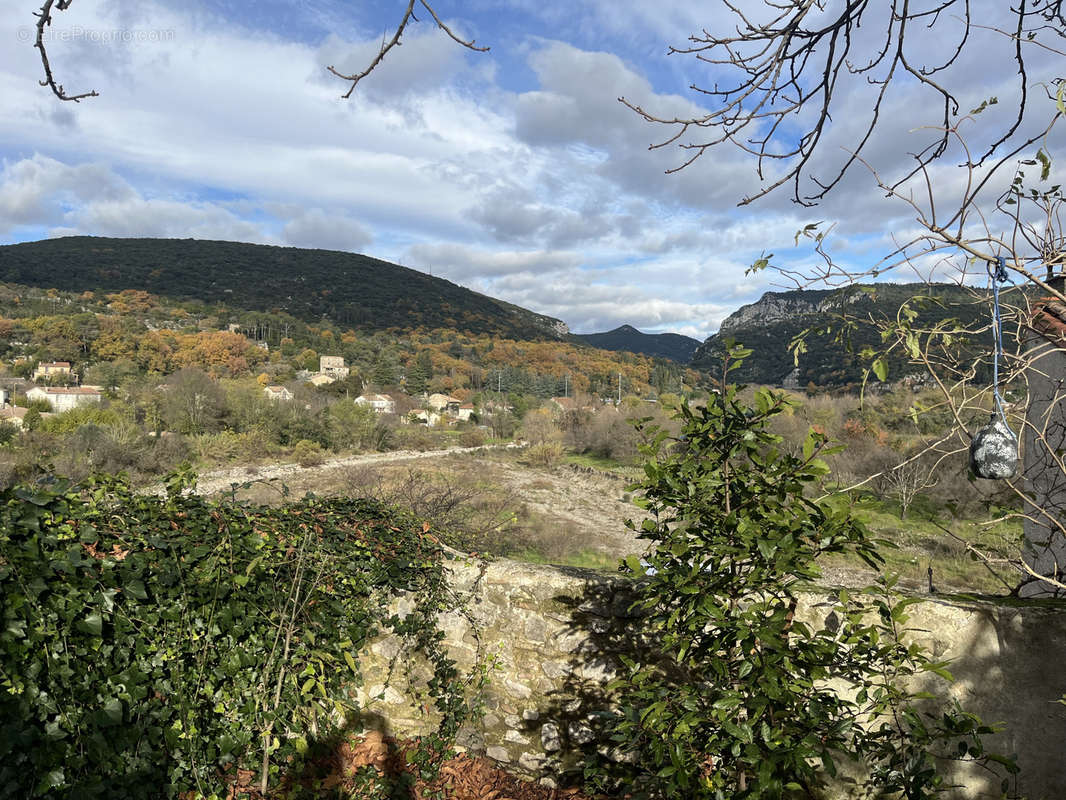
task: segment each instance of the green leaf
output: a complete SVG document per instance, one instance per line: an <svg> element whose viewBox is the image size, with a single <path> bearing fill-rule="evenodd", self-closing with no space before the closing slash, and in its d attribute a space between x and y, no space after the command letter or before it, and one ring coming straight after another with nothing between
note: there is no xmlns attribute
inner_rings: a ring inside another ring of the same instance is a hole
<svg viewBox="0 0 1066 800"><path fill-rule="evenodd" d="M349 651L345 650L343 653L343 657L346 663L352 672L358 672L357 664L355 660Z"/></svg>
<svg viewBox="0 0 1066 800"><path fill-rule="evenodd" d="M873 361L871 367L874 373L877 377L879 381L884 382L887 380L888 371L886 361L880 357Z"/></svg>
<svg viewBox="0 0 1066 800"><path fill-rule="evenodd" d="M104 703L101 709L104 715L109 722L116 725L122 723L124 714L123 702L117 698L111 698Z"/></svg>
<svg viewBox="0 0 1066 800"><path fill-rule="evenodd" d="M89 634L98 637L102 635L103 619L99 612L92 612L83 619L79 624L80 629Z"/></svg>

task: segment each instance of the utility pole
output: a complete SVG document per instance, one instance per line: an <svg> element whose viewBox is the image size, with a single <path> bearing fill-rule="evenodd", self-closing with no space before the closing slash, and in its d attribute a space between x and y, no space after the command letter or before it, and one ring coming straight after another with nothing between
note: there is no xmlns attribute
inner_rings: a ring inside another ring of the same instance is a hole
<svg viewBox="0 0 1066 800"><path fill-rule="evenodd" d="M618 371L618 380L617 397L617 401L616 405L620 407L621 397L621 385L622 373Z"/></svg>
<svg viewBox="0 0 1066 800"><path fill-rule="evenodd" d="M568 384L569 372L564 377L564 397L568 397Z"/></svg>

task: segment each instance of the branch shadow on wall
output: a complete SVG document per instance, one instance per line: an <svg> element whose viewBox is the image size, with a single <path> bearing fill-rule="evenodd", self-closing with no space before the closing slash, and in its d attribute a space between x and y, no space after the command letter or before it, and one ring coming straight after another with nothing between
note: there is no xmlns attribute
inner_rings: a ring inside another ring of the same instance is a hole
<svg viewBox="0 0 1066 800"><path fill-rule="evenodd" d="M616 577L610 579L587 576L586 586L581 596L557 596L553 600L568 613L569 621L559 640L569 642L570 654L565 663L556 663L547 668L557 673L559 688L549 693L535 720L527 722L528 734L538 737L548 755L540 767L541 774L564 787L581 786L585 766L595 762L604 766L624 760L621 750L607 741L608 722L614 714L609 682L627 669L626 661L647 663L656 657L656 645L644 633L639 609L632 608L637 596L631 583Z"/></svg>
<svg viewBox="0 0 1066 800"><path fill-rule="evenodd" d="M988 751L1016 758L1022 773L1009 778L1007 796L1036 800L1057 800L1066 781L1066 761L1062 757L1062 742L1066 740L1066 705L1056 702L1066 694L1066 681L1061 668L1066 661L1066 604L1056 600L1044 608L1040 602L1007 600L980 602L950 601L946 607L964 606L965 622L949 615L948 627L934 632L922 630L926 623L917 618L912 625L935 659L948 658L955 680L949 690L965 710L977 713L985 723L1002 726L1001 732L984 738ZM626 660L646 664L655 660L660 652L643 631L639 611L632 608L636 596L631 584L617 578L589 578L581 595L554 597L570 618L561 637L572 644L568 661L544 665L556 673L559 688L551 692L535 718L526 722L526 736L541 742L548 756L538 764L540 775L564 787L580 787L586 766L594 763L600 774L624 775L626 755L618 743L607 740L608 723L614 713L609 681L626 670ZM950 764L954 740L945 743L943 764L948 782L962 785L965 798L1002 798L1005 772L995 765L991 771L971 763ZM919 686L944 698L949 688L931 673ZM826 589L827 606L833 595Z"/></svg>
<svg viewBox="0 0 1066 800"><path fill-rule="evenodd" d="M1061 745L1066 739L1066 706L1058 702L1066 693L1066 679L1062 667L1066 662L1066 602L1059 600L1018 600L1014 598L988 598L971 600L961 598L948 605L961 605L970 612L965 627L952 633L957 642L949 648L941 641L927 644L935 658L951 658L949 668L954 678L951 691L965 709L977 713L985 723L1001 729L984 741L990 751L1015 758L1021 771L1009 780L1008 795L1035 800L1052 800L1062 797L1062 787L1066 786L1066 763ZM1000 797L1003 774L993 774L972 767L963 771L969 797ZM926 688L942 695L943 683L930 676Z"/></svg>

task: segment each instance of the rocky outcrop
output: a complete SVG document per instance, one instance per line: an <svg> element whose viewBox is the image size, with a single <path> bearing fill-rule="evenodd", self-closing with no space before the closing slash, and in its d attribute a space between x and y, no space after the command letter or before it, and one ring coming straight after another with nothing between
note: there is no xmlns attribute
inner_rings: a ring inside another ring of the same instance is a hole
<svg viewBox="0 0 1066 800"><path fill-rule="evenodd" d="M485 754L513 770L535 777L556 772L580 759L583 748L596 747L596 713L608 702L602 689L619 664L618 655L641 645L638 625L630 613L629 583L623 578L574 569L498 561L492 562L454 561L449 564L451 585L461 606L439 617L449 650L462 669L473 670L488 663L488 684L483 694L484 716L461 732L460 745L467 750ZM1062 609L974 602L958 603L941 598L924 600L910 607L912 635L939 659L952 660L953 684L929 678L929 690L956 699L989 722L1006 724L992 740L993 749L1017 755L1022 768L1018 792L1032 800L1059 798L1066 783L1066 765L1061 750L1066 734L1066 707L1055 702L1065 691L1060 666L1066 658L1066 612ZM408 657L394 637L382 637L366 648L360 662L367 689L359 693L368 726L399 734L420 733L433 724L433 716L420 701L417 689L425 668ZM961 786L949 796L968 799L1000 797L999 784L985 774L958 766L950 777ZM805 594L801 612L817 617L824 595ZM398 598L390 611L403 614L407 600ZM849 796L843 789L831 797L838 800Z"/></svg>
<svg viewBox="0 0 1066 800"><path fill-rule="evenodd" d="M743 306L728 317L722 322L719 331L719 335L730 335L743 328L762 325L817 312L824 292L766 292L757 302Z"/></svg>

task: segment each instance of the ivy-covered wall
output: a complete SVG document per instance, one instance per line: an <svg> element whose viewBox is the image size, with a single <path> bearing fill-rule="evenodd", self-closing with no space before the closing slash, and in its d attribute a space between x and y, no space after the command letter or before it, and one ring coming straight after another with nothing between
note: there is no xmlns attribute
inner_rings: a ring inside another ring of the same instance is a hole
<svg viewBox="0 0 1066 800"><path fill-rule="evenodd" d="M502 560L489 563L452 560L448 565L450 588L461 598L463 610L440 615L446 646L461 668L471 667L480 659L493 659L481 722L460 732L459 744L533 777L542 777L579 764L582 752L602 745L596 741L597 711L609 705L603 689L625 652L644 646L635 620L627 614L630 603L625 579L575 569L523 564ZM1015 791L1031 800L1058 800L1066 783L1066 706L1056 702L1066 691L1066 608L951 601L932 597L910 607L912 635L938 658L952 660L953 685L930 675L929 690L943 697L949 694L987 721L1006 725L990 744L1001 753L1016 753L1021 770ZM360 659L369 711L365 716L365 726L394 734L421 732L432 720L423 702L409 699L408 678L423 678L424 667L404 652L396 636L384 636L369 644ZM969 798L1000 797L999 777L958 770L951 774L960 787L948 797ZM805 594L801 614L817 617L822 596ZM407 600L399 598L389 612L404 613ZM839 788L832 796L847 797L847 791Z"/></svg>

